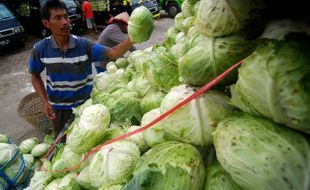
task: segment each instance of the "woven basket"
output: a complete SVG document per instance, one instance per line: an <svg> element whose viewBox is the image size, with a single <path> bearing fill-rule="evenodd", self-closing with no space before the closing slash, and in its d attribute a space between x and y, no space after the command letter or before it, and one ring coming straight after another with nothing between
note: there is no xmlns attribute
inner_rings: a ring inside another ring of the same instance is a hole
<svg viewBox="0 0 310 190"><path fill-rule="evenodd" d="M34 92L27 95L21 100L17 109L18 114L35 128L39 128L41 130L45 133L51 133L52 131L52 121L45 117L43 111L43 104L40 99L40 98L36 92Z"/></svg>

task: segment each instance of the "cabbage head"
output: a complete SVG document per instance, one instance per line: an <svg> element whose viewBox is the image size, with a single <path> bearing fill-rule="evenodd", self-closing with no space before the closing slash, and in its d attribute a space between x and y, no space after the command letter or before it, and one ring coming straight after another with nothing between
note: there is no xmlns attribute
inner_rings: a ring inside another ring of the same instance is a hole
<svg viewBox="0 0 310 190"><path fill-rule="evenodd" d="M185 17L189 17L194 15L193 9L193 5L191 4L189 0L184 0L182 3L181 8L182 12Z"/></svg>
<svg viewBox="0 0 310 190"><path fill-rule="evenodd" d="M21 144L19 146L20 151L24 154L30 153L32 149L33 149L35 145L39 144L39 142L38 138L34 137L33 138L27 139L21 142Z"/></svg>
<svg viewBox="0 0 310 190"><path fill-rule="evenodd" d="M141 77L137 77L139 78L136 78L130 81L127 85L128 90L135 92L137 92L139 95L139 97L144 97L148 92L152 90L152 89L151 85L149 81Z"/></svg>
<svg viewBox="0 0 310 190"><path fill-rule="evenodd" d="M47 152L49 148L50 145L49 145L45 143L41 143L36 145L35 145L31 151L31 155L33 155L35 157L39 157L44 156Z"/></svg>
<svg viewBox="0 0 310 190"><path fill-rule="evenodd" d="M106 133L106 129L110 123L110 113L107 107L100 104L95 104L85 108L80 118L79 122L77 122L69 128L69 133L67 136L67 140L66 142L69 148L74 152L79 154L85 152L89 150L98 143L105 134Z"/></svg>
<svg viewBox="0 0 310 190"><path fill-rule="evenodd" d="M126 140L127 140L134 143L139 147L140 151L140 152L144 152L149 149L149 147L144 138L143 133L144 132L140 132L140 133L135 134L126 138ZM142 127L138 126L132 126L127 129L127 133L134 131Z"/></svg>
<svg viewBox="0 0 310 190"><path fill-rule="evenodd" d="M231 104L237 107L244 111L254 115L267 117L277 122L293 128L310 134L310 66L309 62L310 58L310 46L300 43L284 41L278 41L274 40L260 45L253 54L244 60L244 64L239 69L238 80L235 86L230 87L232 95Z"/></svg>
<svg viewBox="0 0 310 190"><path fill-rule="evenodd" d="M141 109L142 113L144 113L148 112L153 109L160 107L160 105L163 99L166 94L160 91L149 92L142 100L141 103Z"/></svg>
<svg viewBox="0 0 310 190"><path fill-rule="evenodd" d="M232 108L228 104L228 97L220 92L211 90L206 93L198 98L191 101L171 114L161 121L164 131L165 138L173 140L176 140L196 145L204 146L212 144L212 137L211 135L219 121L224 118L231 114ZM166 95L161 104L160 111L162 114L164 113L194 93L194 89L185 85L182 85L175 87Z"/></svg>
<svg viewBox="0 0 310 190"><path fill-rule="evenodd" d="M71 173L67 174L65 177L64 176L58 184L58 186L57 190L79 190L81 189L77 181L77 174L75 173Z"/></svg>
<svg viewBox="0 0 310 190"><path fill-rule="evenodd" d="M3 134L0 134L0 143L7 143L9 140L8 136Z"/></svg>
<svg viewBox="0 0 310 190"><path fill-rule="evenodd" d="M242 190L242 188L234 181L233 180L229 173L226 172L223 168L218 162L215 162L208 165L206 171L206 176L204 190Z"/></svg>
<svg viewBox="0 0 310 190"><path fill-rule="evenodd" d="M51 170L52 166L51 162L47 160L44 160L42 165L43 169L44 170L38 171L40 170L36 170L33 177L31 178L29 186L24 190L44 190L47 185L53 180L52 173L48 171Z"/></svg>
<svg viewBox="0 0 310 190"><path fill-rule="evenodd" d="M33 158L35 157L30 154L24 154L22 155L25 162L25 165L29 168L27 169L31 169L34 164L35 159Z"/></svg>
<svg viewBox="0 0 310 190"><path fill-rule="evenodd" d="M157 89L162 91L167 92L174 86L175 86L181 83L179 83L179 79L177 63L176 59L172 53L168 52L163 52L151 60L148 61L144 66L144 72L146 77L150 82L153 87Z"/></svg>
<svg viewBox="0 0 310 190"><path fill-rule="evenodd" d="M284 40L290 37L291 36L299 34L305 34L310 35L310 27L308 26L307 26L306 22L292 20L286 19L282 19L284 20L278 20L269 22L266 27L263 33L260 38L267 39L271 39Z"/></svg>
<svg viewBox="0 0 310 190"><path fill-rule="evenodd" d="M1 166L12 160L18 151L17 147L12 144L2 143L0 143L0 166Z"/></svg>
<svg viewBox="0 0 310 190"><path fill-rule="evenodd" d="M123 190L121 189L125 186L124 185L118 184L117 185L103 186L98 190Z"/></svg>
<svg viewBox="0 0 310 190"><path fill-rule="evenodd" d="M141 111L140 104L141 100L136 96L136 93L132 93L128 92L130 93L125 93L119 98L114 101L109 105L106 105L109 107L111 115L111 121L114 122L126 122L128 119L134 125L139 125L142 117L142 113Z"/></svg>
<svg viewBox="0 0 310 190"><path fill-rule="evenodd" d="M134 176L130 182L122 190L140 189L155 190L199 190L203 188L205 174L205 170L202 159L200 154L195 147L189 144L181 143L179 142L169 141L158 145L154 147L144 154L143 155L137 164L134 171Z"/></svg>
<svg viewBox="0 0 310 190"><path fill-rule="evenodd" d="M128 66L129 62L124 58L119 58L115 61L115 65L119 68L126 68Z"/></svg>
<svg viewBox="0 0 310 190"><path fill-rule="evenodd" d="M185 30L183 26L183 24L182 24L185 19L186 18L182 12L181 12L177 14L174 19L174 26L177 30L182 31L184 31Z"/></svg>
<svg viewBox="0 0 310 190"><path fill-rule="evenodd" d="M162 124L161 126L161 122L159 122L157 123L151 127L143 131L144 138L147 143L150 147L154 147L156 145L161 143L165 141L164 136L164 130ZM143 115L141 122L141 126L145 126L155 119L159 117L161 115L160 113L160 109L158 108L154 109L153 109Z"/></svg>
<svg viewBox="0 0 310 190"><path fill-rule="evenodd" d="M248 28L251 24L258 22L261 17L264 10L266 6L264 2L266 0L254 0L250 1L246 0L201 0L200 5L197 16L196 26L199 31L206 36L211 37L221 37L230 35L238 32L241 30L246 28L252 30ZM256 26L251 28L254 30Z"/></svg>
<svg viewBox="0 0 310 190"><path fill-rule="evenodd" d="M201 42L196 46L189 50L183 57L179 59L179 73L182 78L187 84L195 86L202 86L209 82L226 70L231 66L239 61L244 58L251 54L254 49L255 45L252 41L245 40L244 38L237 36L229 36L231 37L219 38L204 38L205 40L203 43ZM237 71L233 71L218 84L223 85L231 84L235 82L237 78Z"/></svg>
<svg viewBox="0 0 310 190"><path fill-rule="evenodd" d="M214 139L214 143L218 160L222 166L232 177L235 182L245 189L258 190L273 190L277 189L286 190L290 189L307 190L310 188L310 146L305 137L298 133L290 129L275 123L270 120L244 114L239 114L223 119L218 125L213 135Z"/></svg>
<svg viewBox="0 0 310 190"><path fill-rule="evenodd" d="M140 152L138 146L131 142L127 141L118 141L109 145L102 147L94 156L91 161L89 166L82 170L80 176L86 168L86 173L79 177L79 181L82 181L82 186L86 187L85 185L93 187L97 189L104 185L109 185L126 183L132 176L132 172L137 162L140 157Z"/></svg>
<svg viewBox="0 0 310 190"><path fill-rule="evenodd" d="M149 9L144 6L140 6L133 11L130 17L128 24L128 34L132 42L139 43L147 41L150 37L153 31L154 27L154 21L153 16Z"/></svg>

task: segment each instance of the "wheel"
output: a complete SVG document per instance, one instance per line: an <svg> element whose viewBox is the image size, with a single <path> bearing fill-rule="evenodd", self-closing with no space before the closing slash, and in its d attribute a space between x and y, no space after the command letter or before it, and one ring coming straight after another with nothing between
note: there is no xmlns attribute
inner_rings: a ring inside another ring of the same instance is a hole
<svg viewBox="0 0 310 190"><path fill-rule="evenodd" d="M170 18L174 18L181 10L179 6L176 2L172 2L168 4L167 9L168 15Z"/></svg>

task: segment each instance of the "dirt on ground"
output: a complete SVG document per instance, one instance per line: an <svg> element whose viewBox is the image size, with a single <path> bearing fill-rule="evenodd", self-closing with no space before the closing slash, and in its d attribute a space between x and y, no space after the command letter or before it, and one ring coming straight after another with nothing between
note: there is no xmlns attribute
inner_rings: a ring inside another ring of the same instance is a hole
<svg viewBox="0 0 310 190"><path fill-rule="evenodd" d="M41 140L43 140L45 134L38 127L34 127L18 115L17 108L21 100L27 95L34 91L30 79L28 71L27 63L33 44L41 39L40 37L28 35L25 47L9 47L1 50L0 53L0 121L0 133L8 135L17 145L24 139L32 137L37 137ZM146 42L135 45L137 49L143 49L162 42L165 38L165 33L173 24L173 20L169 18L162 18L159 20L155 21L155 28L151 38ZM99 34L90 34L88 35L82 35L94 41L98 40ZM45 78L44 73L42 73L42 77Z"/></svg>

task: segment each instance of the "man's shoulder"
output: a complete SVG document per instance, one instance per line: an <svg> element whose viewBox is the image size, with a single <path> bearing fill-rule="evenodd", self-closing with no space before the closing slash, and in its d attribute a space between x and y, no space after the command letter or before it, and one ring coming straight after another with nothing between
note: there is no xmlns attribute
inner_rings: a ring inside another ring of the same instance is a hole
<svg viewBox="0 0 310 190"><path fill-rule="evenodd" d="M42 39L34 44L33 48L37 50L47 48L50 42L51 38L51 36L47 37L46 37Z"/></svg>

